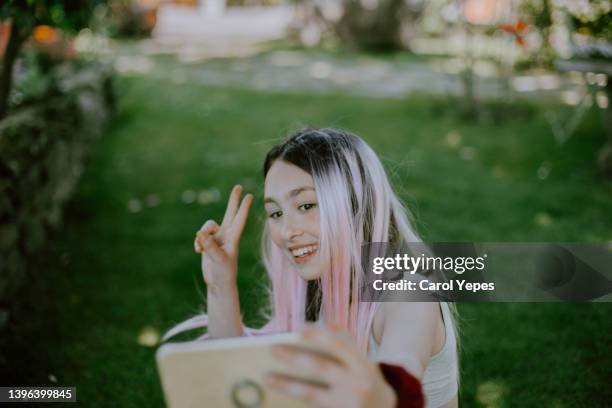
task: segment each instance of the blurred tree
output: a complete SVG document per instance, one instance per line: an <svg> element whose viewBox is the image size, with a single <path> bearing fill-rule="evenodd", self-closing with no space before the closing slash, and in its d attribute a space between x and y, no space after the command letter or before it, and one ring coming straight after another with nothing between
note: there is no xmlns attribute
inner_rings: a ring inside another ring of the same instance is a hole
<svg viewBox="0 0 612 408"><path fill-rule="evenodd" d="M403 4L403 0L369 0L365 1L343 0L344 12L342 16L336 25L336 31L343 43L353 48L368 49L373 49L396 48L399 43L399 34L401 25L400 14L400 10Z"/></svg>
<svg viewBox="0 0 612 408"><path fill-rule="evenodd" d="M2 60L2 66L0 72L0 120L4 117L8 109L8 99L12 83L13 67L23 45L37 26L45 25L69 31L79 29L85 26L88 22L95 6L104 0L3 0L0 4L0 21L9 22L10 26L9 36Z"/></svg>
<svg viewBox="0 0 612 408"><path fill-rule="evenodd" d="M550 40L551 33L553 26L553 6L550 0L524 0L521 4L519 12L522 17L526 19L530 27L534 27L540 38L540 46L533 50L530 55L536 66L550 68L556 55L555 51Z"/></svg>
<svg viewBox="0 0 612 408"><path fill-rule="evenodd" d="M155 26L157 19L157 10L162 0L142 0L138 1L130 0L108 0L109 14L107 23L109 27L111 35L118 37L146 37L150 36Z"/></svg>
<svg viewBox="0 0 612 408"><path fill-rule="evenodd" d="M352 48L367 49L383 49L398 48L403 45L401 36L403 24L411 24L420 16L425 7L425 2L418 0L342 0L343 14L335 25L335 30L343 43Z"/></svg>
<svg viewBox="0 0 612 408"><path fill-rule="evenodd" d="M404 37L414 31L412 27L423 12L427 3L423 0L292 0L295 6L294 17L290 29L298 34L305 45L313 45L317 43L328 33L332 33L347 47L356 49L371 50L402 48L406 42Z"/></svg>

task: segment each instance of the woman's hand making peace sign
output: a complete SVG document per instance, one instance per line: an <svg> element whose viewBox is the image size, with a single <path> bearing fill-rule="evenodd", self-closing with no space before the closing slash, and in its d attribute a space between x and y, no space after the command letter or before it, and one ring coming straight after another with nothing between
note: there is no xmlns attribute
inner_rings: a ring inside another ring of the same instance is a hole
<svg viewBox="0 0 612 408"><path fill-rule="evenodd" d="M201 262L204 279L210 291L214 293L219 291L232 290L236 287L239 242L244 228L253 199L253 195L247 194L240 203L242 189L241 185L235 185L231 192L225 214L220 226L213 220L207 220L202 227L196 234L194 245L196 252L202 254Z"/></svg>

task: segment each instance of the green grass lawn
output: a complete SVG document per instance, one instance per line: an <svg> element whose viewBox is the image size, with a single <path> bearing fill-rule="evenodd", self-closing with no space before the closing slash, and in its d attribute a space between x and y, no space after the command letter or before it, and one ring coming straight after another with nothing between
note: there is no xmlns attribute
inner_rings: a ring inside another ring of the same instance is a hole
<svg viewBox="0 0 612 408"><path fill-rule="evenodd" d="M421 97L396 100L266 93L186 85L176 86L150 79L122 77L119 81L121 109L114 125L97 146L75 196L66 210L65 222L34 261L31 276L11 314L11 322L0 335L0 368L4 384L49 385L52 374L59 385L76 386L79 403L89 407L164 405L154 361L155 349L139 345L138 336L147 325L161 332L201 309L204 291L198 260L192 247L195 230L208 218L220 219L232 184L241 183L257 197L241 245L239 279L243 312L248 324L260 324L262 270L257 251L263 217L261 164L268 148L300 124L343 127L362 135L381 156L401 196L412 210L418 230L426 240L536 241L611 241L612 185L595 175L595 156L605 139L598 116L592 111L573 138L562 148L554 143L544 110L565 110L521 104L500 123L479 124L462 121L452 102ZM612 356L612 306L606 303L562 304L465 304L458 305L461 316L461 401L464 406L601 407L612 402ZM220 191L221 201L185 203L181 197L188 191Z"/></svg>

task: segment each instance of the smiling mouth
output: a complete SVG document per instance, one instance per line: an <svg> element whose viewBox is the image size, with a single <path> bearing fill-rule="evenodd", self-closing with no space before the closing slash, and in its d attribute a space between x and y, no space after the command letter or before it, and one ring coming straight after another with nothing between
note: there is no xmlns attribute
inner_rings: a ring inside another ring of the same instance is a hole
<svg viewBox="0 0 612 408"><path fill-rule="evenodd" d="M289 251L292 255L295 262L299 264L303 264L309 261L318 251L318 245L310 245L294 249Z"/></svg>

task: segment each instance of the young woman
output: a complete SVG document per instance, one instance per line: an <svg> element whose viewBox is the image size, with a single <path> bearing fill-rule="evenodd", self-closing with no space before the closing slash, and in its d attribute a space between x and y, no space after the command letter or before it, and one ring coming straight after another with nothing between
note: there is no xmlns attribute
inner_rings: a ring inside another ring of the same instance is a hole
<svg viewBox="0 0 612 408"><path fill-rule="evenodd" d="M394 193L379 158L362 139L346 131L308 128L296 133L268 153L264 164L266 221L262 245L263 260L271 281L271 315L268 324L258 332L266 333L301 330L303 335L337 357L337 361L323 359L313 354L277 346L276 355L280 358L321 374L330 386L323 388L271 375L267 380L276 389L319 406L340 407L391 407L397 405L397 396L376 361L399 365L421 381L427 407L457 407L458 370L456 342L452 313L447 303L385 302L361 302L359 288L366 276L361 264L361 244L368 242L408 243L420 241L410 225L406 211ZM186 329L204 325L208 325L208 337L217 338L248 335L257 332L243 327L236 283L239 242L253 198L249 193L240 202L241 186L235 186L231 193L225 215L220 225L209 219L196 234L195 251L202 254L202 268L207 288L207 316L196 317L172 329L166 337ZM307 321L323 321L326 327L307 325Z"/></svg>

